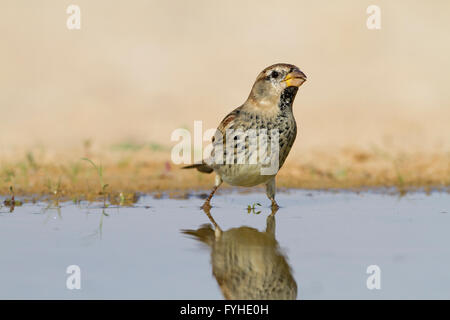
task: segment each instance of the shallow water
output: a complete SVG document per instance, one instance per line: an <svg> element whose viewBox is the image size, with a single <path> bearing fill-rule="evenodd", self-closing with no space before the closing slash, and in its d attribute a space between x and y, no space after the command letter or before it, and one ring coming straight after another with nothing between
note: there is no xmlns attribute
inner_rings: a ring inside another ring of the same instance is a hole
<svg viewBox="0 0 450 320"><path fill-rule="evenodd" d="M370 192L357 194L348 192L339 193L300 191L296 190L278 194L277 199L282 207L273 216L263 193L223 193L214 197L211 217L222 231L215 232L203 224L210 224L210 218L198 208L203 201L196 197L184 200L158 199L144 195L134 207L110 207L102 210L101 204L82 203L78 205L69 202L60 204L61 208L48 207L47 203L25 204L10 213L7 207L0 208L0 298L56 298L69 299L88 298L183 299L212 299L258 297L309 299L450 298L450 195L446 193L415 193L401 197ZM67 275L66 270L69 265L79 265L81 272L81 289L68 290L66 286ZM368 290L366 283L368 277L367 268L370 264L380 267L380 289ZM247 206L258 201L261 205L248 214Z"/></svg>

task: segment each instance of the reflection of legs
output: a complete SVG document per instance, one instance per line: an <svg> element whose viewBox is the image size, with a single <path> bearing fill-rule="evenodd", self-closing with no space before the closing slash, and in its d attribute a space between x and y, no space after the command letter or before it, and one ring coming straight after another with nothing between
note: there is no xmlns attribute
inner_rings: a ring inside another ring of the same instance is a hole
<svg viewBox="0 0 450 320"><path fill-rule="evenodd" d="M272 209L278 208L279 207L275 200L275 194L276 188L275 181L275 177L274 175L266 184L266 193L267 197L271 200L272 204Z"/></svg>
<svg viewBox="0 0 450 320"><path fill-rule="evenodd" d="M220 227L216 222L212 216L210 212L210 207L204 207L203 210L211 222L214 226L215 235L216 239L220 237L222 233L222 231Z"/></svg>
<svg viewBox="0 0 450 320"><path fill-rule="evenodd" d="M220 176L218 175L216 175L215 180L215 185L213 189L206 200L205 201L201 208L205 210L211 208L210 201L215 193L217 189L218 189L222 182L222 180Z"/></svg>
<svg viewBox="0 0 450 320"><path fill-rule="evenodd" d="M275 220L275 215L278 209L278 207L272 207L272 211L270 215L267 217L266 224L266 233L268 233L274 237L275 237L275 229L276 225Z"/></svg>

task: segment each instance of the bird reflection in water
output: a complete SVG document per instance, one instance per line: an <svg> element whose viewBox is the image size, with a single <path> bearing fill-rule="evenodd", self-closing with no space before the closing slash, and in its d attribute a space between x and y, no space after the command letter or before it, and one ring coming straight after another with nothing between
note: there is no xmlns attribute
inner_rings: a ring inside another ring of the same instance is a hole
<svg viewBox="0 0 450 320"><path fill-rule="evenodd" d="M209 224L203 225L197 230L182 230L182 232L207 245L211 250L211 258L212 272L219 285L225 299L297 299L297 284L292 275L291 269L279 247L278 243L275 237L275 217L276 209L267 217L266 230L262 232L250 227L244 226L223 231L216 222L212 216L209 209L204 209L214 228Z"/></svg>

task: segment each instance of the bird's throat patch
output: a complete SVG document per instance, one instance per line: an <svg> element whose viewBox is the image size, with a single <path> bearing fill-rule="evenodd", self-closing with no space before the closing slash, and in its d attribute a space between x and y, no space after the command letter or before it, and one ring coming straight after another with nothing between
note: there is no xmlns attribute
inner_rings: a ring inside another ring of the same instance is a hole
<svg viewBox="0 0 450 320"><path fill-rule="evenodd" d="M291 108L296 95L298 91L298 87L292 86L293 87L288 87L283 90L282 93L280 97L279 106L280 110L284 110L287 108Z"/></svg>

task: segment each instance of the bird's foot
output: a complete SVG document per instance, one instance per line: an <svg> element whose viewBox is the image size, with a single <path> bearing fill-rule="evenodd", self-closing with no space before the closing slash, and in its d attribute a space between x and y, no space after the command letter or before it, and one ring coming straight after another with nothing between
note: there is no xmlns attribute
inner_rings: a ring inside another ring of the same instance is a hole
<svg viewBox="0 0 450 320"><path fill-rule="evenodd" d="M205 211L209 211L211 209L211 205L209 200L208 200L206 201L205 201L203 205L200 208Z"/></svg>
<svg viewBox="0 0 450 320"><path fill-rule="evenodd" d="M277 203L274 199L271 199L272 204L271 205L272 213L276 212L279 208L278 204Z"/></svg>

